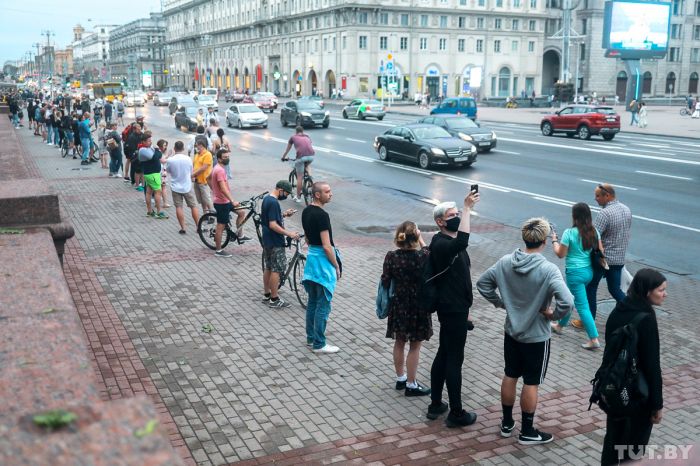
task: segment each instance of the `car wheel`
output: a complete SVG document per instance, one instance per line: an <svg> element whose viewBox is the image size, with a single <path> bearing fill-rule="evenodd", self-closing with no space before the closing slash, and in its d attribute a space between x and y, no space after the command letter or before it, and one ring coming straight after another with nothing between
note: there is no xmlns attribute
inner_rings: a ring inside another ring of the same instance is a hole
<svg viewBox="0 0 700 466"><path fill-rule="evenodd" d="M302 126L301 121L301 119L298 115L295 122L295 123L297 127L300 126Z"/></svg>
<svg viewBox="0 0 700 466"><path fill-rule="evenodd" d="M378 153L379 159L383 161L389 161L390 157L386 148L383 144L379 148Z"/></svg>
<svg viewBox="0 0 700 466"><path fill-rule="evenodd" d="M426 169L430 168L431 164L430 157L428 153L424 151L421 151L418 156L418 161L419 165L422 169Z"/></svg>
<svg viewBox="0 0 700 466"><path fill-rule="evenodd" d="M267 129L268 128L268 124L264 124L262 127L263 129Z"/></svg>
<svg viewBox="0 0 700 466"><path fill-rule="evenodd" d="M329 126L329 122L325 123L322 124L323 128L328 128Z"/></svg>
<svg viewBox="0 0 700 466"><path fill-rule="evenodd" d="M346 111L344 110L343 109L342 116L344 119L348 119L348 115Z"/></svg>
<svg viewBox="0 0 700 466"><path fill-rule="evenodd" d="M470 167L473 163L474 162L467 162L469 163L464 163L459 165L459 168L466 168Z"/></svg>
<svg viewBox="0 0 700 466"><path fill-rule="evenodd" d="M486 148L482 150L483 153L487 153L492 151L492 148L488 147L490 148Z"/></svg>
<svg viewBox="0 0 700 466"><path fill-rule="evenodd" d="M615 136L614 134L604 134L606 135L602 135L603 139L607 141L613 140Z"/></svg>
<svg viewBox="0 0 700 466"><path fill-rule="evenodd" d="M360 120L364 120L365 118L364 114L361 111L358 115L358 117Z"/></svg>
<svg viewBox="0 0 700 466"><path fill-rule="evenodd" d="M243 126L241 120L238 120L237 125L238 129L243 129Z"/></svg>
<svg viewBox="0 0 700 466"><path fill-rule="evenodd" d="M552 126L550 122L544 122L541 127L542 134L545 136L552 136L553 134L553 130Z"/></svg>
<svg viewBox="0 0 700 466"><path fill-rule="evenodd" d="M378 122L379 121L382 121L384 118L384 116L381 116L377 117Z"/></svg>
<svg viewBox="0 0 700 466"><path fill-rule="evenodd" d="M589 128L585 125L581 125L578 129L577 133L580 139L583 140L589 140L591 136Z"/></svg>
<svg viewBox="0 0 700 466"><path fill-rule="evenodd" d="M281 121L281 125L284 127L287 127L288 125L287 121L286 120L282 114L280 120Z"/></svg>

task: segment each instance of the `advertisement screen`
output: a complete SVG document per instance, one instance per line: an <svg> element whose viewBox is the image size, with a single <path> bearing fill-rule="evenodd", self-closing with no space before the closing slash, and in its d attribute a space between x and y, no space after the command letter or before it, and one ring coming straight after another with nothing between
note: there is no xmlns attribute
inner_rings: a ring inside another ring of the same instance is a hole
<svg viewBox="0 0 700 466"><path fill-rule="evenodd" d="M606 19L607 35L604 46L610 51L618 51L623 54L637 55L641 58L648 57L664 56L668 47L670 12L670 3L614 1L606 8L608 15Z"/></svg>

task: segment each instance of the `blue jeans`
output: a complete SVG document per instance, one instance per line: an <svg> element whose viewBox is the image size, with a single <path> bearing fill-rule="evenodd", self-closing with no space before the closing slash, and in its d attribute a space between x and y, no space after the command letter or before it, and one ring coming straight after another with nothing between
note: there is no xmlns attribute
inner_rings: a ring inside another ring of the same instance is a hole
<svg viewBox="0 0 700 466"><path fill-rule="evenodd" d="M53 125L46 124L47 134L47 141L46 139L47 144L52 143L53 141L53 133L54 129Z"/></svg>
<svg viewBox="0 0 700 466"><path fill-rule="evenodd" d="M631 114L631 121L630 125L634 125L636 122L638 125L638 119L637 115L638 115L636 111L632 111Z"/></svg>
<svg viewBox="0 0 700 466"><path fill-rule="evenodd" d="M115 152L114 154L110 153L110 157L109 172L112 174L117 174L122 165L122 161L121 152L117 153Z"/></svg>
<svg viewBox="0 0 700 466"><path fill-rule="evenodd" d="M54 127L53 132L54 137L53 140L54 145L59 145L61 141L61 138L60 129L56 127Z"/></svg>
<svg viewBox="0 0 700 466"><path fill-rule="evenodd" d="M91 141L89 137L87 138L81 138L82 154L81 159L82 157L82 161L88 161L90 152L90 145Z"/></svg>
<svg viewBox="0 0 700 466"><path fill-rule="evenodd" d="M609 270L605 270L601 268L595 268L592 279L586 288L587 299L592 317L595 320L597 308L597 292L599 283L604 276L606 279L607 287L610 294L618 303L624 300L625 294L621 289L621 275L624 265L609 265Z"/></svg>
<svg viewBox="0 0 700 466"><path fill-rule="evenodd" d="M14 112L12 116L12 122L15 127L18 127L20 122L18 112Z"/></svg>
<svg viewBox="0 0 700 466"><path fill-rule="evenodd" d="M589 308L586 291L586 287L592 279L593 275L593 270L591 266L589 267L566 269L566 283L574 298L574 304L585 329L590 339L598 338L598 334L597 329ZM571 315L571 313L558 322L562 327L568 325Z"/></svg>
<svg viewBox="0 0 700 466"><path fill-rule="evenodd" d="M326 345L325 332L329 315L331 311L331 301L327 299L325 289L322 285L308 280L302 282L308 295L308 301L306 315L306 327L307 343L312 343L313 350L322 348Z"/></svg>

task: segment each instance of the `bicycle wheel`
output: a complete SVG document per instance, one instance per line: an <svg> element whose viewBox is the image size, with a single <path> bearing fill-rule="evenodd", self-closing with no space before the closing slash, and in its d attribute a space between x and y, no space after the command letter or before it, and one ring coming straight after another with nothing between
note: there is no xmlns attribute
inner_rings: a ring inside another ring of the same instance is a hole
<svg viewBox="0 0 700 466"><path fill-rule="evenodd" d="M209 249L216 250L215 240L216 220L216 214L209 212L200 217L198 225L198 233L201 240ZM222 233L221 249L226 247L230 240L230 230L227 226Z"/></svg>
<svg viewBox="0 0 700 466"><path fill-rule="evenodd" d="M291 183L292 187L292 188L296 188L297 183L296 172L293 168L288 177L288 181Z"/></svg>
<svg viewBox="0 0 700 466"><path fill-rule="evenodd" d="M303 179L302 195L304 196L305 205L309 205L312 201L313 197L312 194L313 184L313 180L308 176Z"/></svg>
<svg viewBox="0 0 700 466"><path fill-rule="evenodd" d="M307 309L308 297L305 287L302 283L306 258L300 254L293 268L293 276L290 280L290 285L293 289L302 308Z"/></svg>
<svg viewBox="0 0 700 466"><path fill-rule="evenodd" d="M63 159L64 158L68 155L69 151L69 145L66 143L65 142L62 146L61 151Z"/></svg>
<svg viewBox="0 0 700 466"><path fill-rule="evenodd" d="M262 248L263 245L262 238L261 226L261 222L259 216L257 219L253 216L253 220L257 237Z"/></svg>

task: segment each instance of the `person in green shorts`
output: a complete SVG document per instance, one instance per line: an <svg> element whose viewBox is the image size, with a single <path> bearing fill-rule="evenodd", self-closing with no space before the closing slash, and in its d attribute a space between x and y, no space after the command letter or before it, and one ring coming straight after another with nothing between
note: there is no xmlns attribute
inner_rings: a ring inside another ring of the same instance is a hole
<svg viewBox="0 0 700 466"><path fill-rule="evenodd" d="M153 155L149 159L144 161L139 153L144 175L144 181L146 188L146 197L145 197L147 212L147 216L162 219L167 219L168 215L161 210L162 202L162 196L161 161L163 154L167 149L167 141L161 139L157 143L157 148L151 148L151 137L144 141L145 146L138 151L152 151ZM154 211L151 202L151 198L155 198L155 205L156 211Z"/></svg>

